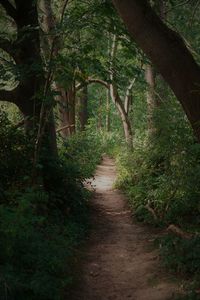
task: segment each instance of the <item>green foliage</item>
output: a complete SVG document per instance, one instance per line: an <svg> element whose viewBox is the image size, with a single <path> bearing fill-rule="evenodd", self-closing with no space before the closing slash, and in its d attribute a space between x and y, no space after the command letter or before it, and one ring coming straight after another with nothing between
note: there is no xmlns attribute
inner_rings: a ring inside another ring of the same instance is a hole
<svg viewBox="0 0 200 300"><path fill-rule="evenodd" d="M200 298L199 294L194 291L190 291L187 295L177 297L175 300L199 300Z"/></svg>
<svg viewBox="0 0 200 300"><path fill-rule="evenodd" d="M133 149L119 148L117 156L117 163L119 176L116 185L122 189L127 193L130 205L139 221L146 222L153 225L166 227L172 223L181 227L185 230L194 233L194 238L187 240L171 236L165 236L159 243L162 258L165 266L176 274L183 276L186 280L190 282L186 289L186 295L178 299L199 299L199 294L195 291L199 291L200 267L200 241L199 237L200 195L200 146L197 142L182 110L166 87L158 86L159 93L163 96L165 90L165 98L154 111L153 120L154 127L152 131L147 130L143 127L144 121L139 118L141 112L146 113L145 109L137 103L135 115L138 119L135 120L137 130L135 135ZM138 100L142 101L142 97L138 96Z"/></svg>
<svg viewBox="0 0 200 300"><path fill-rule="evenodd" d="M72 280L71 265L72 263L73 249L77 241L80 237L80 228L76 223L69 219L67 221L60 221L63 219L59 211L55 212L57 217L50 218L45 212L45 208L48 200L48 196L45 192L38 190L29 190L17 199L17 205L14 207L9 207L5 205L0 205L0 238L1 242L0 257L1 274L0 279L0 292L2 300L14 300L41 299L54 300L61 299L62 291Z"/></svg>
<svg viewBox="0 0 200 300"><path fill-rule="evenodd" d="M198 235L195 237L190 239L186 239L169 235L161 239L160 243L161 255L165 264L172 270L177 273L181 273L189 278L193 273L198 278L200 278L200 236Z"/></svg>
<svg viewBox="0 0 200 300"><path fill-rule="evenodd" d="M0 294L2 300L44 300L57 300L62 299L63 290L71 284L73 276L74 251L87 229L88 223L88 210L87 205L88 193L83 187L77 161L60 159L56 161L48 157L48 153L44 151L42 155L49 161L44 161L44 157L37 167L42 178L38 178L38 182L33 188L32 179L32 170L33 166L32 159L33 151L28 138L21 129L16 129L12 122L8 120L6 113L1 112L0 119L0 171L1 175L0 190L0 249ZM48 183L48 191L43 188Z"/></svg>
<svg viewBox="0 0 200 300"><path fill-rule="evenodd" d="M165 266L169 269L175 274L181 274L185 280L186 284L186 289L188 292L186 296L181 297L176 300L183 300L193 300L199 299L199 294L195 291L198 291L200 286L199 287L200 273L200 236L197 235L190 239L185 239L171 235L167 235L159 240L159 246L162 259ZM187 282L193 278L193 282Z"/></svg>
<svg viewBox="0 0 200 300"><path fill-rule="evenodd" d="M67 164L72 164L72 161L74 161L78 167L78 176L82 179L87 179L94 175L94 172L98 163L100 162L102 155L104 147L101 137L102 137L101 133L95 131L88 127L87 131L79 132L76 134L71 136L63 146L61 146L61 154L64 160L67 161Z"/></svg>
<svg viewBox="0 0 200 300"><path fill-rule="evenodd" d="M119 155L118 159L120 175L118 179L118 185L126 190L130 198L130 203L138 210L141 219L141 211L145 212L145 216L149 214L145 208L146 205L150 206L155 212L161 223L168 223L173 222L182 225L186 222L198 224L199 214L199 200L200 166L199 162L200 152L200 146L196 142L179 106L175 105L174 100L163 105L158 110L155 116L155 120L157 128L157 131L152 138L148 135L144 138L136 138L133 152L126 152Z"/></svg>
<svg viewBox="0 0 200 300"><path fill-rule="evenodd" d="M21 187L27 182L28 176L30 173L31 166L30 162L31 148L27 138L21 130L15 128L11 122L8 118L6 113L3 110L0 114L0 167L1 180L0 183L0 201L6 201L8 192L13 192L13 190L16 186Z"/></svg>

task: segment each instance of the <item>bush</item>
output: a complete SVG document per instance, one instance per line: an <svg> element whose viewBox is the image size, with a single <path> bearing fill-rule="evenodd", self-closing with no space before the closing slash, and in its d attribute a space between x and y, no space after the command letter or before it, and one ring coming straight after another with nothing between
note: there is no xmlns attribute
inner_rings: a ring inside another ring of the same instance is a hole
<svg viewBox="0 0 200 300"><path fill-rule="evenodd" d="M179 106L172 98L161 104L154 116L155 132L150 135L147 131L145 135L135 136L133 151L123 149L118 152L117 159L119 174L117 182L117 186L123 189L127 194L129 199L130 205L133 209L138 220L152 224L166 227L172 223L181 227L185 230L196 234L199 232L200 218L200 146L197 142L189 125ZM199 299L199 295L194 291L199 290L200 271L200 239L198 233L194 239L188 240L181 239L171 235L163 238L160 243L161 255L163 259L165 266L174 272L180 274L193 284L188 287L189 293L183 299L194 300Z"/></svg>
<svg viewBox="0 0 200 300"><path fill-rule="evenodd" d="M160 251L162 260L165 266L166 267L171 270L175 274L183 275L182 276L185 280L185 287L187 295L181 296L176 300L195 300L200 299L200 296L198 292L200 288L200 283L199 285L200 279L200 236L198 235L190 239L185 239L181 238L171 235L167 235L159 240Z"/></svg>
<svg viewBox="0 0 200 300"><path fill-rule="evenodd" d="M73 279L73 266L75 249L80 242L87 230L88 222L88 209L87 205L88 193L83 187L81 170L78 160L73 160L64 156L56 161L50 159L48 153L43 152L45 168L41 163L37 166L42 176L34 186L31 179L33 165L32 161L33 153L30 144L22 129L17 129L8 119L6 113L0 113L0 171L1 175L0 190L0 299L4 300L58 300L63 299L63 289L69 286ZM47 191L44 183L49 183Z"/></svg>
<svg viewBox="0 0 200 300"><path fill-rule="evenodd" d="M61 299L61 294L64 287L71 282L72 278L71 266L74 247L80 237L80 229L78 224L69 219L61 222L63 218L55 218L55 214L59 217L60 211L54 212L54 217L50 217L41 210L42 213L38 214L38 205L45 208L49 196L44 191L29 191L18 198L18 205L12 208L5 205L1 205L0 210L0 238L1 242L0 255L0 265L1 269L0 282L0 289L1 299L19 300L37 300L43 299L52 300Z"/></svg>
<svg viewBox="0 0 200 300"><path fill-rule="evenodd" d="M0 187L0 201L10 201L11 195L16 188L20 189L28 182L31 169L31 157L32 151L27 139L24 134L20 129L16 129L9 120L6 113L2 111L0 114L0 172L1 176Z"/></svg>
<svg viewBox="0 0 200 300"><path fill-rule="evenodd" d="M168 104L158 110L158 128L152 140L148 135L142 138L138 137L135 138L134 147L132 151L127 151L123 150L119 152L117 159L119 174L117 186L125 190L129 197L131 205L138 211L138 208L144 207L148 204L155 212L158 218L162 224L176 223L180 226L193 223L199 224L200 204L200 145L196 143L191 130L182 113L178 107L171 106ZM153 218L146 217L149 213L144 211L144 219L153 220ZM163 120L166 120L166 113L168 117L166 124ZM140 219L141 217L141 208L140 211Z"/></svg>
<svg viewBox="0 0 200 300"><path fill-rule="evenodd" d="M83 179L90 178L94 173L96 169L96 165L100 162L102 154L102 149L101 140L99 135L95 133L79 132L68 139L64 146L62 145L60 150L62 158L65 162L72 164L73 160L78 167L78 171L79 177Z"/></svg>

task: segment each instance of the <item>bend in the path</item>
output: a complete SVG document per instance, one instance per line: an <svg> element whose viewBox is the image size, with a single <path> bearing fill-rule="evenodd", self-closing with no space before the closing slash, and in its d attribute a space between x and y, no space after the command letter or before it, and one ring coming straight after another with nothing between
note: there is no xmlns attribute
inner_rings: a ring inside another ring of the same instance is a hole
<svg viewBox="0 0 200 300"><path fill-rule="evenodd" d="M102 163L97 169L95 179L93 183L96 190L93 201L93 230L90 237L87 248L84 253L83 272L80 285L70 298L70 300L106 300L104 299L117 300L129 299L136 300L166 300L171 299L177 288L164 273L160 265L157 252L152 246L152 240L156 237L144 227L133 222L133 218L131 217L131 213L127 207L125 198L121 192L112 188L116 177L116 173L114 161L105 156Z"/></svg>

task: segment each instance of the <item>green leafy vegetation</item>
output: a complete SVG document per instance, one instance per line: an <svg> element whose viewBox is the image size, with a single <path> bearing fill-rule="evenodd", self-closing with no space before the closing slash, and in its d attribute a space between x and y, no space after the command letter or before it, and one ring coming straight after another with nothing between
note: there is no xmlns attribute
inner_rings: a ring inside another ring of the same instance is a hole
<svg viewBox="0 0 200 300"><path fill-rule="evenodd" d="M130 206L137 220L166 230L172 223L182 234L167 234L158 241L164 265L186 281L188 294L184 299L198 299L199 294L200 246L199 232L200 228L200 140L199 122L200 108L199 88L200 84L199 53L200 46L199 1L129 1L105 0L77 1L41 0L35 1L5 0L0 2L0 201L0 296L2 300L62 300L74 277L73 271L76 259L76 250L87 233L89 225L90 192L85 188L85 183L94 175L96 167L104 154L114 157L119 172L116 186L124 191L128 196ZM192 237L185 238L184 233Z"/></svg>
<svg viewBox="0 0 200 300"><path fill-rule="evenodd" d="M7 118L5 113L1 113L1 153L1 184L0 217L0 238L1 242L0 259L1 270L0 283L0 293L2 299L61 299L61 295L64 291L67 285L71 284L73 277L72 273L74 257L74 250L85 234L88 226L88 213L87 202L89 195L84 189L81 181L83 176L78 168L78 164L60 161L60 164L53 168L55 178L52 184L50 192L45 191L42 186L33 187L30 182L32 165L31 162L31 148L25 135L22 130L15 128Z"/></svg>

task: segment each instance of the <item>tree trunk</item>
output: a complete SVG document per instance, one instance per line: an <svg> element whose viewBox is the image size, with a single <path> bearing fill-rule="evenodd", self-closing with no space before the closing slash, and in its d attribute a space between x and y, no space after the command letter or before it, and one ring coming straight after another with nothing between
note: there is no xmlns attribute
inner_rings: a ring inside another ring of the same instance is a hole
<svg viewBox="0 0 200 300"><path fill-rule="evenodd" d="M96 83L100 84L106 88L108 89L109 93L113 103L116 107L122 122L124 133L125 138L127 143L131 145L132 145L133 134L131 124L127 113L125 109L125 106L120 97L117 89L113 84L109 84L106 82L100 79L93 79L89 78L87 81L87 84Z"/></svg>
<svg viewBox="0 0 200 300"><path fill-rule="evenodd" d="M61 132L61 136L65 139L69 136L75 133L75 91L74 86L72 86L68 88L67 92L66 93L63 89L62 91L61 100L59 104L60 126L61 128L59 131Z"/></svg>
<svg viewBox="0 0 200 300"><path fill-rule="evenodd" d="M132 138L133 138L132 134L132 130L131 126L130 121L124 109L117 103L116 104L117 108L120 114L123 126L124 131L125 139L128 145L132 145Z"/></svg>
<svg viewBox="0 0 200 300"><path fill-rule="evenodd" d="M132 145L132 132L131 125L130 121L128 117L128 110L127 113L125 109L126 103L126 99L125 97L125 102L123 103L120 97L116 86L115 85L115 61L117 50L117 38L114 34L113 39L110 55L110 80L111 84L109 85L110 93L111 98L117 109L122 121L126 142L130 145ZM128 104L127 107L128 109Z"/></svg>
<svg viewBox="0 0 200 300"><path fill-rule="evenodd" d="M73 85L71 88L69 88L67 92L66 92L68 104L69 114L70 133L70 135L74 134L75 132L75 125L76 127L75 122L76 124L75 115L75 89Z"/></svg>
<svg viewBox="0 0 200 300"><path fill-rule="evenodd" d="M152 65L148 64L146 65L145 76L147 84L147 115L148 131L151 136L156 129L154 119L154 113L157 105L156 105L155 86L156 85L155 80L155 72L153 69Z"/></svg>
<svg viewBox="0 0 200 300"><path fill-rule="evenodd" d="M189 120L199 142L200 142L200 69L181 37L175 32L166 26L162 21L155 13L149 4L147 0L113 0L114 4L125 23L131 36L138 44L147 55L169 85L180 102Z"/></svg>
<svg viewBox="0 0 200 300"><path fill-rule="evenodd" d="M98 114L98 126L97 124L98 130L100 130L101 132L102 128L102 99L103 98L99 97L99 101Z"/></svg>
<svg viewBox="0 0 200 300"><path fill-rule="evenodd" d="M88 121L88 90L87 85L85 85L82 90L81 93L79 100L79 114L80 126L80 130L83 131L84 131Z"/></svg>
<svg viewBox="0 0 200 300"><path fill-rule="evenodd" d="M45 101L46 93L44 92L45 78L40 50L40 43L38 18L38 14L35 0L26 1L15 0L16 8L10 4L9 6L2 4L8 15L14 19L17 27L17 38L12 44L15 50L14 53L8 52L14 58L19 70L22 70L18 77L19 82L18 87L11 91L0 91L1 100L3 100L15 103L23 114L25 118L25 124L27 133L31 136L30 142L34 143L38 140L38 136L43 137L40 143L42 147L48 148L48 155L57 159L57 149L55 131L54 121L51 108L45 115L45 120L41 115L41 110L43 106L43 101ZM38 129L40 126L40 120L42 123L42 129L43 133L42 135L38 133Z"/></svg>
<svg viewBox="0 0 200 300"><path fill-rule="evenodd" d="M111 126L110 111L110 93L108 89L107 91L106 106L106 131L109 132L110 132Z"/></svg>
<svg viewBox="0 0 200 300"><path fill-rule="evenodd" d="M111 98L117 109L121 118L124 131L125 139L127 143L127 144L132 145L132 137L133 137L131 125L130 121L128 117L128 115L125 110L124 104L123 104L121 99L116 88L113 84L110 84L110 92Z"/></svg>

